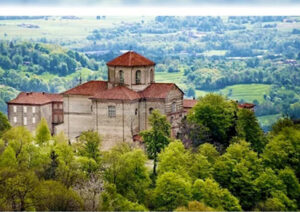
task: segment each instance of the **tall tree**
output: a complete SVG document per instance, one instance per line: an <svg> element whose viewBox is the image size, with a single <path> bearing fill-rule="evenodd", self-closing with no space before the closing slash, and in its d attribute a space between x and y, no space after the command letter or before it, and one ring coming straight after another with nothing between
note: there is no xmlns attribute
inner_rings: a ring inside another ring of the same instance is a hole
<svg viewBox="0 0 300 212"><path fill-rule="evenodd" d="M80 154L87 157L94 159L97 163L100 162L100 149L101 139L98 133L93 131L84 131L86 132L82 132L79 138L79 143L80 141L81 146L79 149Z"/></svg>
<svg viewBox="0 0 300 212"><path fill-rule="evenodd" d="M227 100L223 97L219 95L215 94L209 94L204 97L200 98L197 104L191 110L188 115L188 120L195 123L203 125L208 128L211 136L212 141L219 145L222 148L227 147L232 136L235 136L235 134L232 129L233 129L236 121L237 104L235 102Z"/></svg>
<svg viewBox="0 0 300 212"><path fill-rule="evenodd" d="M153 175L156 176L157 174L156 170L158 153L168 145L170 137L171 130L171 126L167 119L165 115L161 115L159 111L155 109L149 117L149 124L150 122L151 129L143 131L140 133L145 143L147 152L150 158L154 159L153 166Z"/></svg>
<svg viewBox="0 0 300 212"><path fill-rule="evenodd" d="M47 144L50 140L51 139L51 135L47 122L45 118L42 118L40 122L37 126L36 131L36 138L35 136L36 142L40 145Z"/></svg>
<svg viewBox="0 0 300 212"><path fill-rule="evenodd" d="M4 132L11 128L11 126L6 116L1 112L0 113L0 138L1 138Z"/></svg>
<svg viewBox="0 0 300 212"><path fill-rule="evenodd" d="M259 124L255 115L251 110L245 109L240 109L238 112L238 117L237 126L238 136L242 138L251 143L251 147L256 151L260 153L262 152L266 143L266 138L265 138L262 130L259 125Z"/></svg>

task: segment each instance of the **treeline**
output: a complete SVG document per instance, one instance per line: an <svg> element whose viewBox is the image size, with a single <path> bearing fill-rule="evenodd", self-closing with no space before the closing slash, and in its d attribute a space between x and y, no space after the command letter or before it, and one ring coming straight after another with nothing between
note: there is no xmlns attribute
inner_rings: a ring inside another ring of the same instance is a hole
<svg viewBox="0 0 300 212"><path fill-rule="evenodd" d="M18 91L53 92L61 92L80 83L81 78L83 82L85 81L102 77L105 72L104 68L105 64L97 62L95 60L87 58L84 54L69 50L65 50L60 47L55 45L35 43L25 42L14 42L0 41L0 83L3 87L0 87L0 111L6 112L6 105L5 101L9 101L17 95ZM79 72L75 74L75 72L85 69L89 70L89 74L81 75ZM73 74L73 78L69 76Z"/></svg>
<svg viewBox="0 0 300 212"><path fill-rule="evenodd" d="M98 70L98 66L96 62L88 59L85 55L70 50L68 51L64 50L58 46L52 46L43 44L35 43L16 43L12 41L8 42L2 41L0 44L0 67L5 70L9 70L12 69L20 71L25 71L37 74L41 74L47 72L61 76L65 76L74 72L80 67L84 67L88 68L92 70Z"/></svg>
<svg viewBox="0 0 300 212"><path fill-rule="evenodd" d="M76 143L70 144L62 133L51 138L46 121L42 120L38 126L34 137L23 127L10 128L6 118L1 116L0 134L1 138L0 143L0 210L88 210L113 211L145 211L149 210L180 211L232 211L251 210L268 211L299 210L300 190L299 178L300 174L299 165L300 126L287 119L281 119L272 127L272 131L266 135L262 132L252 111L242 109L238 109L236 103L217 95L208 95L200 100L183 122L181 128L180 140L170 139L171 126L166 118L157 111L153 111L149 118L151 129L141 132L146 150L122 142L107 152L101 151L101 139L96 132L88 131L81 134ZM149 159L153 159L153 169L149 170L149 164Z"/></svg>

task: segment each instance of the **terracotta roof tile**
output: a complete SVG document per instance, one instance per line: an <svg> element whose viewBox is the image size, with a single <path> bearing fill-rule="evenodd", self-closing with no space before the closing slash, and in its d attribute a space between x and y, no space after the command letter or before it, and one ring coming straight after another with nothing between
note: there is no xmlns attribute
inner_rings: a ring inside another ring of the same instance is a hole
<svg viewBox="0 0 300 212"><path fill-rule="evenodd" d="M243 108L250 109L255 107L255 104L247 103L239 103L238 106L239 108Z"/></svg>
<svg viewBox="0 0 300 212"><path fill-rule="evenodd" d="M153 83L150 85L144 90L140 92L140 95L145 98L166 98L168 94L174 87L174 86L178 87L173 83Z"/></svg>
<svg viewBox="0 0 300 212"><path fill-rule="evenodd" d="M197 102L197 100L193 99L184 99L183 102L183 107L186 108L192 108Z"/></svg>
<svg viewBox="0 0 300 212"><path fill-rule="evenodd" d="M63 99L62 95L58 94L53 94L42 92L21 92L16 98L8 102L10 104L24 104L37 105L41 105L53 102L63 102Z"/></svg>
<svg viewBox="0 0 300 212"><path fill-rule="evenodd" d="M136 92L124 86L119 86L112 88L98 93L92 97L90 98L95 99L101 99L118 100L132 100L139 99L140 97L140 95Z"/></svg>
<svg viewBox="0 0 300 212"><path fill-rule="evenodd" d="M91 81L84 83L73 88L62 93L63 94L80 95L84 95L91 96L95 95L99 92L103 91L107 89L107 82L105 81Z"/></svg>
<svg viewBox="0 0 300 212"><path fill-rule="evenodd" d="M137 53L133 51L128 51L120 56L108 62L107 63L108 66L125 66L129 67L138 66L151 66L156 64L152 61Z"/></svg>

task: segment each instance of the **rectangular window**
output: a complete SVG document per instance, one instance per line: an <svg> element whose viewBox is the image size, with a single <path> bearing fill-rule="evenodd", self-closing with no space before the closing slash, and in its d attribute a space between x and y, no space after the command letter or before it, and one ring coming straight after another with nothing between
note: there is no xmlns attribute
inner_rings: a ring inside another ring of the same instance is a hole
<svg viewBox="0 0 300 212"><path fill-rule="evenodd" d="M111 117L116 117L116 110L115 106L108 106L108 117L113 118Z"/></svg>
<svg viewBox="0 0 300 212"><path fill-rule="evenodd" d="M27 125L27 117L24 117L24 125Z"/></svg>
<svg viewBox="0 0 300 212"><path fill-rule="evenodd" d="M63 109L63 104L59 104L59 109Z"/></svg>
<svg viewBox="0 0 300 212"><path fill-rule="evenodd" d="M17 106L13 106L13 110L15 114L17 111Z"/></svg>
<svg viewBox="0 0 300 212"><path fill-rule="evenodd" d="M27 107L25 106L23 106L23 112L26 113L27 113Z"/></svg>
<svg viewBox="0 0 300 212"><path fill-rule="evenodd" d="M17 117L15 117L13 119L15 124L16 122L17 124Z"/></svg>
<svg viewBox="0 0 300 212"><path fill-rule="evenodd" d="M36 122L36 120L34 116L32 119L32 123L35 124Z"/></svg>
<svg viewBox="0 0 300 212"><path fill-rule="evenodd" d="M35 113L35 106L33 106L32 109L32 113Z"/></svg>
<svg viewBox="0 0 300 212"><path fill-rule="evenodd" d="M58 115L55 114L54 117L54 123L57 123L58 121Z"/></svg>

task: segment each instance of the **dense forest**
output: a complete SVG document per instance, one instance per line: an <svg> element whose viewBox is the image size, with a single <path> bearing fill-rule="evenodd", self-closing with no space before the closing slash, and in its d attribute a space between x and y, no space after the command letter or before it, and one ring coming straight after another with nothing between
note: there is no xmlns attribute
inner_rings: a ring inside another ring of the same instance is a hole
<svg viewBox="0 0 300 212"><path fill-rule="evenodd" d="M190 16L183 17L169 16L145 17L112 17L106 16L88 17L77 17L73 16L57 17L46 16L42 17L6 17L2 16L0 21L1 39L1 63L0 75L7 78L5 82L1 81L0 92L0 110L6 112L5 102L15 96L18 91L23 90L60 92L79 83L80 78L84 81L91 79L107 79L105 62L130 49L142 54L156 62L156 82L171 81L176 83L185 93L186 97L201 96L209 92L219 93L232 99L256 104L255 112L259 119L265 131L269 131L273 121L282 115L296 118L300 118L300 41L300 18L288 16L246 16L212 17ZM23 54L25 50L30 53L25 57Z"/></svg>
<svg viewBox="0 0 300 212"><path fill-rule="evenodd" d="M132 211L162 210L167 211L238 211L245 210L268 211L299 210L300 206L299 162L300 158L300 125L288 118L278 120L267 135L263 133L253 112L246 109L238 109L237 103L216 94L210 94L201 98L181 124L181 134L177 140L170 137L170 125L165 116L155 110L149 117L151 128L141 132L145 148L141 148L140 144L121 142L109 151L101 151L101 136L92 131L83 132L76 143L70 143L62 132L52 138L45 119L39 123L34 136L24 127L10 127L6 117L0 112L0 210L56 210L63 211L67 210Z"/></svg>
<svg viewBox="0 0 300 212"><path fill-rule="evenodd" d="M70 50L66 50L60 47L61 46L24 42L8 42L2 41L0 44L0 110L5 113L6 109L6 101L8 101L15 97L19 91L35 91L52 92L54 93L61 92L71 87L80 83L79 79L86 80L95 79L100 77L99 64L94 59L89 59L83 54ZM88 77L84 76L84 71L89 73Z"/></svg>

